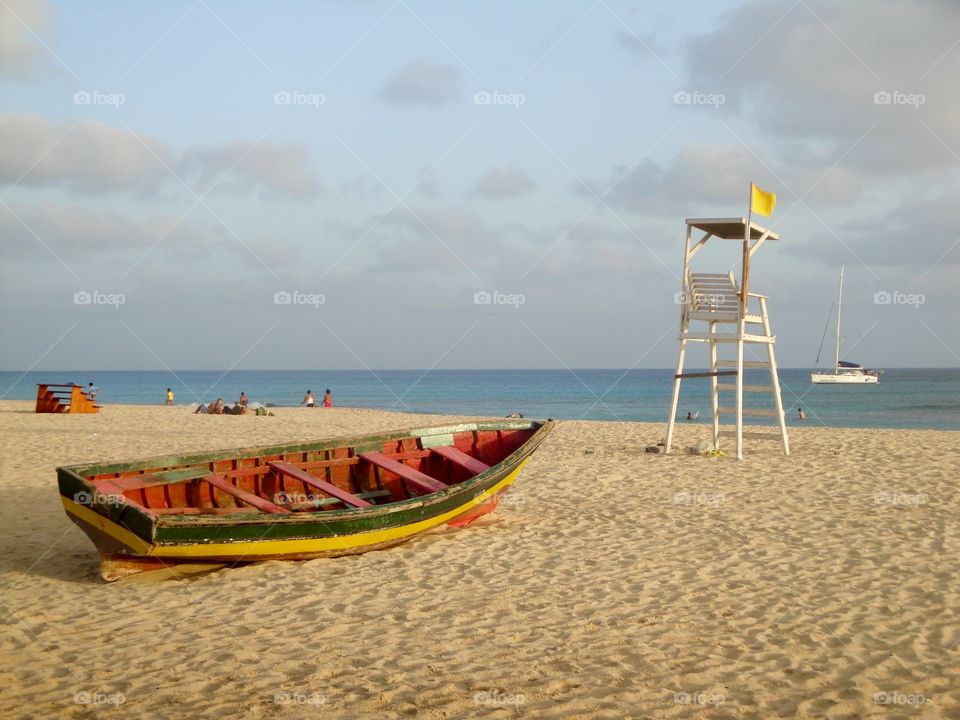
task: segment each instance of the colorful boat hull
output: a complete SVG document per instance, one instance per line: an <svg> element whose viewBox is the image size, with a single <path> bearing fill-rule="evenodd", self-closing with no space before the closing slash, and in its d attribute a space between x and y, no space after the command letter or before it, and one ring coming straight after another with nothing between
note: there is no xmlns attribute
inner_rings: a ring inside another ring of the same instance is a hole
<svg viewBox="0 0 960 720"><path fill-rule="evenodd" d="M185 564L202 568L267 560L309 559L353 554L389 547L444 525L460 527L493 510L529 458L553 427L553 423L517 422L468 423L467 424L355 438L343 438L315 443L259 448L174 458L156 458L144 461L58 468L61 501L68 516L86 532L102 554L102 575L108 580L158 567ZM358 465L362 450L400 448L399 456L429 456L431 448L460 445L470 450L470 439L495 433L499 439L512 432L504 457L484 471L448 485L444 490L370 506L268 515L251 508L233 507L186 508L197 515L177 514L176 507L147 508L160 486L168 496L174 484L149 486L141 497L129 489L126 494L104 492L114 484L121 488L140 477L175 476L197 469L212 471L226 463L264 483L270 473L263 464L243 469L249 459L297 457L308 465L311 457L329 457L349 448L346 456L326 462Z"/></svg>

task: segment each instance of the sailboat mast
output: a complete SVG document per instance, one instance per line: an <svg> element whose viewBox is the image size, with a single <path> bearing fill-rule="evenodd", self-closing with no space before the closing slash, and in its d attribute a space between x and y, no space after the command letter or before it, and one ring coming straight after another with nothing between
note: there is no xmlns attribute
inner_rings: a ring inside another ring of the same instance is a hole
<svg viewBox="0 0 960 720"><path fill-rule="evenodd" d="M841 329L842 299L844 273L845 265L841 265L839 284L837 311L836 333L835 356L835 372L837 372L840 366L840 351Z"/></svg>

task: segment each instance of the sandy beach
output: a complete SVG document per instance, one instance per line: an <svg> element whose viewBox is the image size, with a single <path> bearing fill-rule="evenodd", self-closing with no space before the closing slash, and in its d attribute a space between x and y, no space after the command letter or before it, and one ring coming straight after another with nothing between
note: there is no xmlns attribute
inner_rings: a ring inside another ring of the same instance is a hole
<svg viewBox="0 0 960 720"><path fill-rule="evenodd" d="M186 407L106 406L98 416L36 415L30 402L0 401L2 561L1 714L6 717L276 717L811 718L960 718L960 491L960 433L792 427L789 458L773 442L747 441L745 458L644 454L643 448L664 436L663 425L563 421L526 466L500 510L464 530L439 532L389 550L333 560L257 564L176 582L104 584L98 576L98 553L60 508L55 466L396 429L452 418L352 409L278 409L276 417L195 417ZM692 446L709 435L706 423L680 425L677 446Z"/></svg>

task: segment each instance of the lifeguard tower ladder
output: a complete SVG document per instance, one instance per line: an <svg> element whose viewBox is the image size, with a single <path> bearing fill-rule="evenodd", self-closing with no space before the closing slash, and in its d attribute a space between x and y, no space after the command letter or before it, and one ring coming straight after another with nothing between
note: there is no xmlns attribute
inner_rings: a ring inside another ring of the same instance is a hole
<svg viewBox="0 0 960 720"><path fill-rule="evenodd" d="M712 436L714 447L719 449L720 436L733 435L736 439L736 458L743 459L743 415L776 417L785 455L790 452L774 350L775 338L771 331L766 296L749 292L750 258L766 240L779 240L779 236L748 219L742 218L687 219L681 296L680 343L664 452L670 453L682 379L709 378L711 382ZM691 258L712 238L742 241L741 277L739 286L732 271L725 274L692 272ZM709 344L710 372L683 372L688 342L700 342ZM775 408L743 407L743 392L757 393L772 392ZM744 385L743 368L769 368L770 385ZM744 360L744 346L747 342L764 345L768 353L765 361ZM723 414L735 417L735 430L721 430L720 418ZM732 392L735 399L734 406L720 404L720 392ZM734 358L719 358L721 348L735 349ZM747 433L751 436L776 437L776 433ZM693 243L694 230L703 231L703 236Z"/></svg>

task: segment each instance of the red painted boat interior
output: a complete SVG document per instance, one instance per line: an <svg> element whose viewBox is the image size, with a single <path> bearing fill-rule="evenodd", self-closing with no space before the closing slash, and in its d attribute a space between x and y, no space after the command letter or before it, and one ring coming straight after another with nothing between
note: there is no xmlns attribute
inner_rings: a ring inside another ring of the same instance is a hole
<svg viewBox="0 0 960 720"><path fill-rule="evenodd" d="M351 446L274 455L239 457L195 465L151 468L127 472L87 476L87 480L103 495L122 495L122 501L143 507L158 515L197 514L224 514L255 511L281 515L301 511L327 511L397 502L463 482L498 463L521 446L536 432L535 428L514 430L465 431L454 434L454 445L424 449L419 438L413 437L385 442L379 451L366 447L359 453ZM193 470L187 479L173 479L162 474Z"/></svg>

